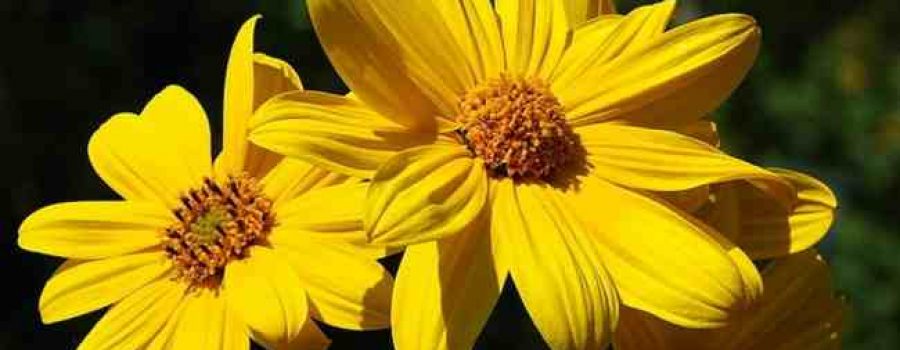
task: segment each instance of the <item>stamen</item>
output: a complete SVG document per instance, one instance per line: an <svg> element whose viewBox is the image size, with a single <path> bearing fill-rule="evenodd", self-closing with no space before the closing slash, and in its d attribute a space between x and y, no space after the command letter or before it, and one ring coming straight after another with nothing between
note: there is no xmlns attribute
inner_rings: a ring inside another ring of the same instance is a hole
<svg viewBox="0 0 900 350"><path fill-rule="evenodd" d="M229 177L222 185L209 178L205 179L202 188L189 190L181 199L182 207L176 208L173 212L178 221L166 229L163 240L163 249L167 257L173 261L176 273L175 278L190 284L192 288L203 287L215 288L221 279L226 265L231 261L245 258L250 246L263 243L270 230L275 224L274 215L271 211L271 201L263 196L254 179L245 175Z"/></svg>
<svg viewBox="0 0 900 350"><path fill-rule="evenodd" d="M577 156L579 147L576 136L565 120L562 106L543 81L535 78L519 78L502 75L470 90L461 99L459 104L460 114L457 119L463 126L457 131L469 149L484 160L485 166L493 177L508 177L518 180L541 180L548 181L562 168L567 165Z"/></svg>

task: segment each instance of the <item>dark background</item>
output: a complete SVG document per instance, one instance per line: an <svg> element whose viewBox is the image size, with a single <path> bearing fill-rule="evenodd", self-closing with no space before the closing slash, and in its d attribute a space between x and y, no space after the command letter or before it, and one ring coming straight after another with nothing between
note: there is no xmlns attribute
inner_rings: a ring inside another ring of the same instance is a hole
<svg viewBox="0 0 900 350"><path fill-rule="evenodd" d="M5 0L0 3L0 127L2 202L0 225L0 267L3 291L0 318L0 349L43 348L74 348L95 322L100 313L52 325L41 325L36 310L41 287L61 260L20 251L15 243L18 225L27 214L45 205L62 201L116 198L92 171L86 155L87 139L99 124L118 111L139 111L145 102L167 84L181 84L201 99L217 133L220 126L222 84L228 48L239 25L255 12L265 15L257 32L257 49L292 62L309 90L345 91L318 45L301 0L221 1L95 1ZM725 11L751 13L763 28L763 48L754 70L732 99L716 113L726 150L758 163L803 170L828 182L840 197L840 211L832 233L821 247L833 265L838 289L853 306L845 342L847 349L900 349L900 146L900 15L898 0L790 1L732 0L682 0L678 19L683 20ZM479 343L486 348L540 348L540 341L512 290L507 292ZM329 329L335 348L388 348L388 332L355 333ZM648 1L619 1L621 11Z"/></svg>

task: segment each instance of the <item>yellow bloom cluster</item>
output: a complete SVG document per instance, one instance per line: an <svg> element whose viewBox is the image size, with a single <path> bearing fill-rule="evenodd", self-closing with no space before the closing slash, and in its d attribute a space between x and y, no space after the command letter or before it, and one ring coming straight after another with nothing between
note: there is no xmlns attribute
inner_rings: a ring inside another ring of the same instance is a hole
<svg viewBox="0 0 900 350"><path fill-rule="evenodd" d="M42 319L48 324L110 307L79 347L83 349L249 349L250 339L269 349L327 348L329 340L312 320L351 330L390 329L397 349L472 349L504 287L516 289L534 325L551 349L754 349L838 348L844 306L832 288L827 266L813 248L829 230L837 203L834 194L817 179L791 170L762 168L721 152L714 123L706 119L735 89L755 61L761 34L753 18L738 14L717 15L670 27L676 1L666 0L619 15L610 0L307 0L309 12L324 49L352 94L344 95L304 90L296 72L284 61L253 51L254 16L237 31L225 75L223 149L213 159L207 118L198 100L176 85L157 93L139 114L123 113L111 117L92 135L87 152L95 171L123 200L61 203L38 210L21 223L18 243L23 249L68 259L48 281L39 301ZM398 273L393 277L376 260L404 250Z"/></svg>

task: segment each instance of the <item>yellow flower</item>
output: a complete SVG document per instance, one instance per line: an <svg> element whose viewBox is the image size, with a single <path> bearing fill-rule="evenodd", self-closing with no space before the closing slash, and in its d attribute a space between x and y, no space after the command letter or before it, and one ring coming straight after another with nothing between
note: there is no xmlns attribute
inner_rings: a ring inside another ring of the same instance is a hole
<svg viewBox="0 0 900 350"><path fill-rule="evenodd" d="M285 159L246 143L246 124L257 105L274 94L301 89L300 80L291 67L280 60L253 52L254 17L242 26L232 48L227 71L224 105L224 148L214 165L210 157L210 130L203 108L191 94L178 86L167 87L147 104L140 115L121 113L107 120L90 139L88 154L96 172L125 200L76 202L51 205L30 215L20 227L18 244L26 250L68 258L48 282L39 300L42 321L52 323L111 306L105 315L81 343L81 349L249 349L249 337L271 348L325 348L329 342L309 316L336 326L357 330L387 327L392 278L374 259L382 253L373 249L356 249L355 242L365 241L361 219L365 185L294 160Z"/></svg>
<svg viewBox="0 0 900 350"><path fill-rule="evenodd" d="M574 21L599 11L587 8L577 14L570 8L588 1L522 0L475 0L453 1L383 0L310 0L310 14L326 53L354 94L348 97L316 92L297 92L268 101L251 121L250 141L268 149L343 173L372 179L363 218L372 242L385 245L410 245L398 273L392 312L393 339L398 348L470 348L487 318L509 274L538 330L553 348L602 348L609 340L616 322L619 302L686 327L722 327L734 310L745 308L761 292L760 277L748 257L722 236L647 191L680 191L735 179L752 179L787 206L795 200L792 187L775 174L725 155L713 147L675 131L697 122L720 104L738 84L756 56L760 32L751 17L733 14L706 18L666 31L674 0L639 8L626 16L608 15L581 26Z"/></svg>
<svg viewBox="0 0 900 350"><path fill-rule="evenodd" d="M834 295L830 273L827 265L815 251L811 250L772 261L764 267L762 275L766 289L758 304L740 315L725 328L710 330L683 329L667 323L641 311L625 308L621 310L620 325L615 334L615 349L720 349L748 350L817 349L839 349L845 306L843 301Z"/></svg>

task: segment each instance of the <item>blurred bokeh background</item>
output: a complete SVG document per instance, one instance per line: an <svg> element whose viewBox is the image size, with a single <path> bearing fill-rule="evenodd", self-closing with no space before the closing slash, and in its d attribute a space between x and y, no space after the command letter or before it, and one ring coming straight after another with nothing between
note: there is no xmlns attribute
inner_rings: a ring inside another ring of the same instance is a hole
<svg viewBox="0 0 900 350"><path fill-rule="evenodd" d="M111 199L116 197L93 173L86 155L86 143L92 131L114 112L139 110L151 96L168 84L181 84L200 98L216 129L220 127L222 81L227 51L237 27L254 12L265 15L257 35L257 49L291 62L299 71L307 88L339 92L345 91L317 43L302 0L216 1L132 1L7 0L0 2L0 144L5 165L0 166L2 193L0 256L0 349L49 348L74 348L100 315L96 314L55 325L41 325L36 309L39 290L61 260L22 252L15 244L17 226L30 211L54 202L84 199ZM838 221L821 248L834 267L836 284L853 308L844 344L847 349L900 349L900 37L900 1L894 0L680 0L679 21L715 13L740 12L752 14L763 28L763 48L756 66L731 100L716 113L727 150L759 164L800 169L830 183L840 198ZM506 293L479 342L483 348L540 348L540 341L513 293ZM387 332L353 333L330 329L335 348L390 348ZM619 1L620 11L648 1Z"/></svg>

